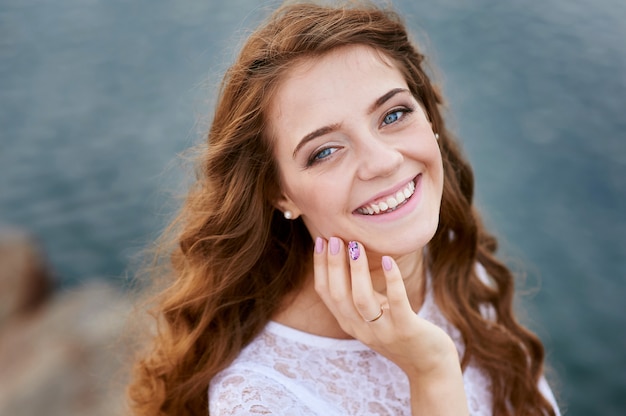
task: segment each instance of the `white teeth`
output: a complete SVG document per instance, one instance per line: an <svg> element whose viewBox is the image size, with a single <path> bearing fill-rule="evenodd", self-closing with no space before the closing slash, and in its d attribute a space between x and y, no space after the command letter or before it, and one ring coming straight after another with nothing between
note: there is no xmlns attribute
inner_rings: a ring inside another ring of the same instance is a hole
<svg viewBox="0 0 626 416"><path fill-rule="evenodd" d="M386 198L378 203L373 203L362 207L356 210L361 214L366 215L374 215L385 212L388 210L393 210L412 196L415 191L415 185L414 181L410 181L404 189L399 191L394 195Z"/></svg>

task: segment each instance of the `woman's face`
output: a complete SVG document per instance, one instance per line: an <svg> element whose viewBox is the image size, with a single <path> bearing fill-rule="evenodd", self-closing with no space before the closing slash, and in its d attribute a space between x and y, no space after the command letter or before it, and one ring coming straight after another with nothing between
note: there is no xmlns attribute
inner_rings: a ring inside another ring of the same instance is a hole
<svg viewBox="0 0 626 416"><path fill-rule="evenodd" d="M443 171L441 155L430 123L422 107L411 94L401 73L391 61L371 48L356 45L337 49L319 58L305 60L289 71L280 85L269 112L271 133L274 139L274 153L280 173L283 198L276 203L278 207L302 218L312 236L331 237L360 241L371 254L398 255L410 253L426 245L436 231L443 185Z"/></svg>

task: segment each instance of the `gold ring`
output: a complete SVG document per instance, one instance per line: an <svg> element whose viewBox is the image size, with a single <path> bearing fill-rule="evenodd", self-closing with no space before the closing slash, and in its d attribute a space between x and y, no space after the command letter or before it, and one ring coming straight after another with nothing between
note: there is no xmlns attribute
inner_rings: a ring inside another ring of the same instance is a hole
<svg viewBox="0 0 626 416"><path fill-rule="evenodd" d="M370 323L374 322L380 319L383 315L384 311L382 305L380 307L380 311L378 315L372 319L365 319L365 322Z"/></svg>

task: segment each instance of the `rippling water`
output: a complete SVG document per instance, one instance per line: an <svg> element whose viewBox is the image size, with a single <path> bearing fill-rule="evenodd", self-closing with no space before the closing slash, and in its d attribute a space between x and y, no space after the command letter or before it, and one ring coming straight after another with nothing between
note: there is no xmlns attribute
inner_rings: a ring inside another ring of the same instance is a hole
<svg viewBox="0 0 626 416"><path fill-rule="evenodd" d="M626 3L621 0L578 1L508 2L446 0L435 2L396 1L439 69L452 114L452 121L476 170L478 200L488 224L501 236L505 253L522 261L529 274L529 287L542 286L538 293L524 302L532 326L544 339L569 415L617 415L626 412L626 327L623 302L626 292L626 184ZM151 240L166 220L170 209L164 207L180 178L174 156L198 139L217 75L232 57L246 28L258 20L261 11L254 1L208 2L61 0L57 2L4 0L0 1L0 223L28 228L41 238L63 285L94 277L122 280L130 257Z"/></svg>

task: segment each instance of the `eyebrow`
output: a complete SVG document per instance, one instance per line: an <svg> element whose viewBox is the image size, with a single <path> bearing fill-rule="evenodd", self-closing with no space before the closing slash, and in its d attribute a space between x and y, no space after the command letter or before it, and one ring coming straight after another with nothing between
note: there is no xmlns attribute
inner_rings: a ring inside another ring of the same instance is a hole
<svg viewBox="0 0 626 416"><path fill-rule="evenodd" d="M386 93L377 99L370 107L368 111L368 115L372 113L381 106L387 101L397 94L405 92L410 94L409 90L405 88L395 88Z"/></svg>
<svg viewBox="0 0 626 416"><path fill-rule="evenodd" d="M304 136L297 145L293 153L294 158L299 150L308 142L316 138L333 132L339 129L340 124L337 123L322 127ZM377 99L368 109L368 114L372 113L398 93L411 93L407 88L394 88Z"/></svg>

